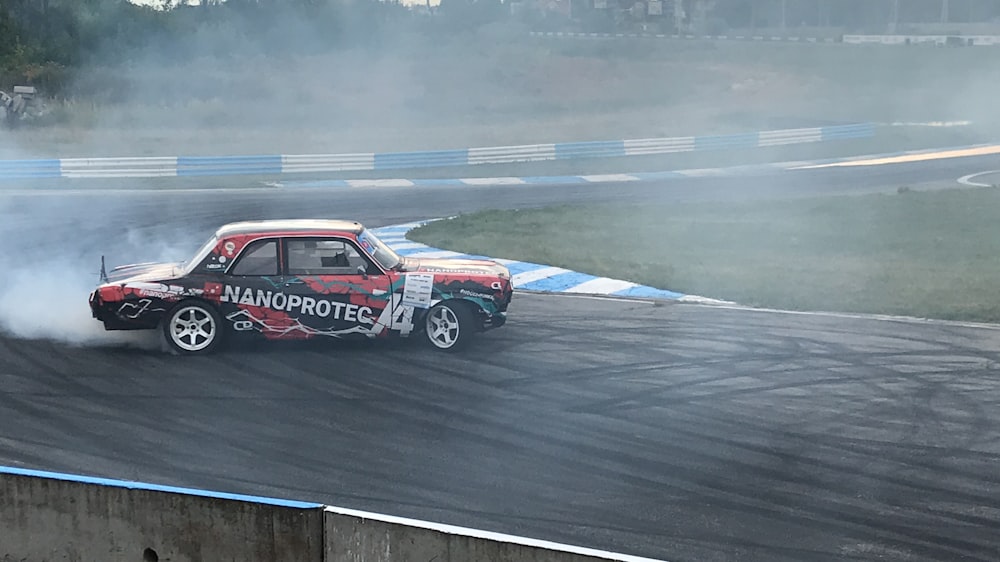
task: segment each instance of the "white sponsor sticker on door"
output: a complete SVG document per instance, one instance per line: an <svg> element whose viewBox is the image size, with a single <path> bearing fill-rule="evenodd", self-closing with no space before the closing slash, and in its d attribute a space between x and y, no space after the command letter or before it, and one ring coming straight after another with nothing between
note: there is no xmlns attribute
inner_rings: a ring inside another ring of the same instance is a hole
<svg viewBox="0 0 1000 562"><path fill-rule="evenodd" d="M434 275L425 273L406 273L405 277L402 300L402 305L425 309L430 307L432 292Z"/></svg>

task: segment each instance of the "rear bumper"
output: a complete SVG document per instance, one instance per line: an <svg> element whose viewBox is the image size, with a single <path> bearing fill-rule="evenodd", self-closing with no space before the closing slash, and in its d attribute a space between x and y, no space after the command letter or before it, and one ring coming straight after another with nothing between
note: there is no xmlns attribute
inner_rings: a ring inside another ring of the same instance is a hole
<svg viewBox="0 0 1000 562"><path fill-rule="evenodd" d="M155 328L157 325L146 318L138 319L139 320L123 318L114 312L122 305L122 302L104 302L101 298L99 290L95 290L90 295L88 301L92 317L97 320L102 322L105 330L110 331L141 330Z"/></svg>
<svg viewBox="0 0 1000 562"><path fill-rule="evenodd" d="M98 291L96 289L90 293L89 298L89 306L91 311L92 317L98 320L103 320L100 308L100 296Z"/></svg>

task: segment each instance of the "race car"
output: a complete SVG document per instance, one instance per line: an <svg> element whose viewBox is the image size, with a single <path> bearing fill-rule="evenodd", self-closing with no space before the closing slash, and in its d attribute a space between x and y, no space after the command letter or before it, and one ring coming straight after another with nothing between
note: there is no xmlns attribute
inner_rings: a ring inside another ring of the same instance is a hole
<svg viewBox="0 0 1000 562"><path fill-rule="evenodd" d="M233 223L221 226L189 261L177 263L147 263L119 266L107 273L102 258L101 284L88 295L92 316L103 323L105 330L160 329L170 352L178 354L204 354L213 351L232 333L251 332L273 340L357 336L369 338L423 336L436 350L457 350L466 346L475 333L503 326L512 296L512 279L506 266L487 260L402 258L359 222L339 220L271 220Z"/></svg>

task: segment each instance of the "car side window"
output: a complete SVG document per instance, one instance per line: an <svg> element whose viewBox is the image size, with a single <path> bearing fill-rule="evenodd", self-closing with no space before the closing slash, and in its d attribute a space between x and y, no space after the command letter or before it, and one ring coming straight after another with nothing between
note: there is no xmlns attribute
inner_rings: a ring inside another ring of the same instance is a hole
<svg viewBox="0 0 1000 562"><path fill-rule="evenodd" d="M228 273L237 276L274 276L278 274L277 240L257 240L248 245Z"/></svg>
<svg viewBox="0 0 1000 562"><path fill-rule="evenodd" d="M287 271L289 275L362 275L362 271L366 273L377 271L377 267L358 251L354 245L343 239L325 238L291 238L286 240Z"/></svg>

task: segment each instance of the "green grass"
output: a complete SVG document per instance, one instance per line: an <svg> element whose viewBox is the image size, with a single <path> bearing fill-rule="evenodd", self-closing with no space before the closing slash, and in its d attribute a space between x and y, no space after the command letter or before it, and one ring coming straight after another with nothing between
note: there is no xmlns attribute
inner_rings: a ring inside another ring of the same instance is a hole
<svg viewBox="0 0 1000 562"><path fill-rule="evenodd" d="M412 231L409 238L439 248L546 264L747 305L798 310L817 310L908 315L930 318L999 322L1000 314L1000 189L981 188L749 202L579 206L566 206L533 210L489 211L433 223Z"/></svg>

